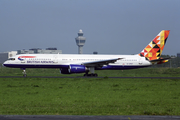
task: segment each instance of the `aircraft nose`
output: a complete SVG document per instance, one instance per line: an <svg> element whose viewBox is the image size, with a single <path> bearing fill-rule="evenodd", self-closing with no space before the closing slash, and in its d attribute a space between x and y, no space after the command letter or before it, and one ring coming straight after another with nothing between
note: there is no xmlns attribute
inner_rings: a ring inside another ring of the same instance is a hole
<svg viewBox="0 0 180 120"><path fill-rule="evenodd" d="M5 61L3 64L3 66L6 66L8 63L8 61Z"/></svg>

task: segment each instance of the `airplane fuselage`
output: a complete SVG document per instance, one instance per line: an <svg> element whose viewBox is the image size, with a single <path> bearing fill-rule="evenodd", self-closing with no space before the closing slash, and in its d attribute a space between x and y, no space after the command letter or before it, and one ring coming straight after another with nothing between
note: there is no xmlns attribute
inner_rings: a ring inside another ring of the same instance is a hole
<svg viewBox="0 0 180 120"><path fill-rule="evenodd" d="M150 62L145 59L145 57L141 57L138 55L90 55L82 54L84 55L74 54L21 54L16 56L12 58L14 58L14 60L7 60L4 64L4 66L8 67L21 68L67 68L72 64L79 65L83 65L83 63L91 62L96 61L100 61L117 58L123 58L121 59L116 61L116 62L105 65L96 66L96 69L102 69L100 70L107 69L113 69L118 70L129 69L145 67L152 65Z"/></svg>

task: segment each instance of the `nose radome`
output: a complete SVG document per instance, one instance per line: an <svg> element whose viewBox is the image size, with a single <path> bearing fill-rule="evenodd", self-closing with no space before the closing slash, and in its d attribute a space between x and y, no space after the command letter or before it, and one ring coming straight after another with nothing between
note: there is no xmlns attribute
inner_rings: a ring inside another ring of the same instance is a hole
<svg viewBox="0 0 180 120"><path fill-rule="evenodd" d="M3 66L7 66L5 65L8 64L8 61L5 61L3 64Z"/></svg>

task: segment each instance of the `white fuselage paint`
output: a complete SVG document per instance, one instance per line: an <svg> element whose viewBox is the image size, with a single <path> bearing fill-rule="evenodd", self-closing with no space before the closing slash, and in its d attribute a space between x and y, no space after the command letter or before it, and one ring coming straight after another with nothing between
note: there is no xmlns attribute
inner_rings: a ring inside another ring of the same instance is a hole
<svg viewBox="0 0 180 120"><path fill-rule="evenodd" d="M47 66L53 66L52 68L61 68L60 65L68 65L73 64L80 65L84 63L89 62L105 60L119 58L123 58L113 63L109 63L108 65L113 66L135 66L135 69L137 66L137 68L145 66L148 66L153 65L150 62L145 59L145 57L141 57L138 55L95 55L81 54L83 55L75 54L21 54L13 57L11 57L16 59L14 60L8 60L4 62L4 66L11 67L27 68L27 66L31 67L32 68L40 68L42 64L44 69L45 68L51 68ZM33 57L30 57L28 56L32 56ZM106 66L105 64L104 66Z"/></svg>

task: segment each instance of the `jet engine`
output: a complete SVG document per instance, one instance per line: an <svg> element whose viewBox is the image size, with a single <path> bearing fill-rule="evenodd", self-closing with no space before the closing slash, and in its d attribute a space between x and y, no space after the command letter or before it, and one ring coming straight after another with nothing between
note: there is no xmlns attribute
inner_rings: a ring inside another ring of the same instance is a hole
<svg viewBox="0 0 180 120"><path fill-rule="evenodd" d="M61 68L60 70L61 74L66 74L79 73L84 73L88 70L87 69L84 65L69 65L69 68Z"/></svg>

